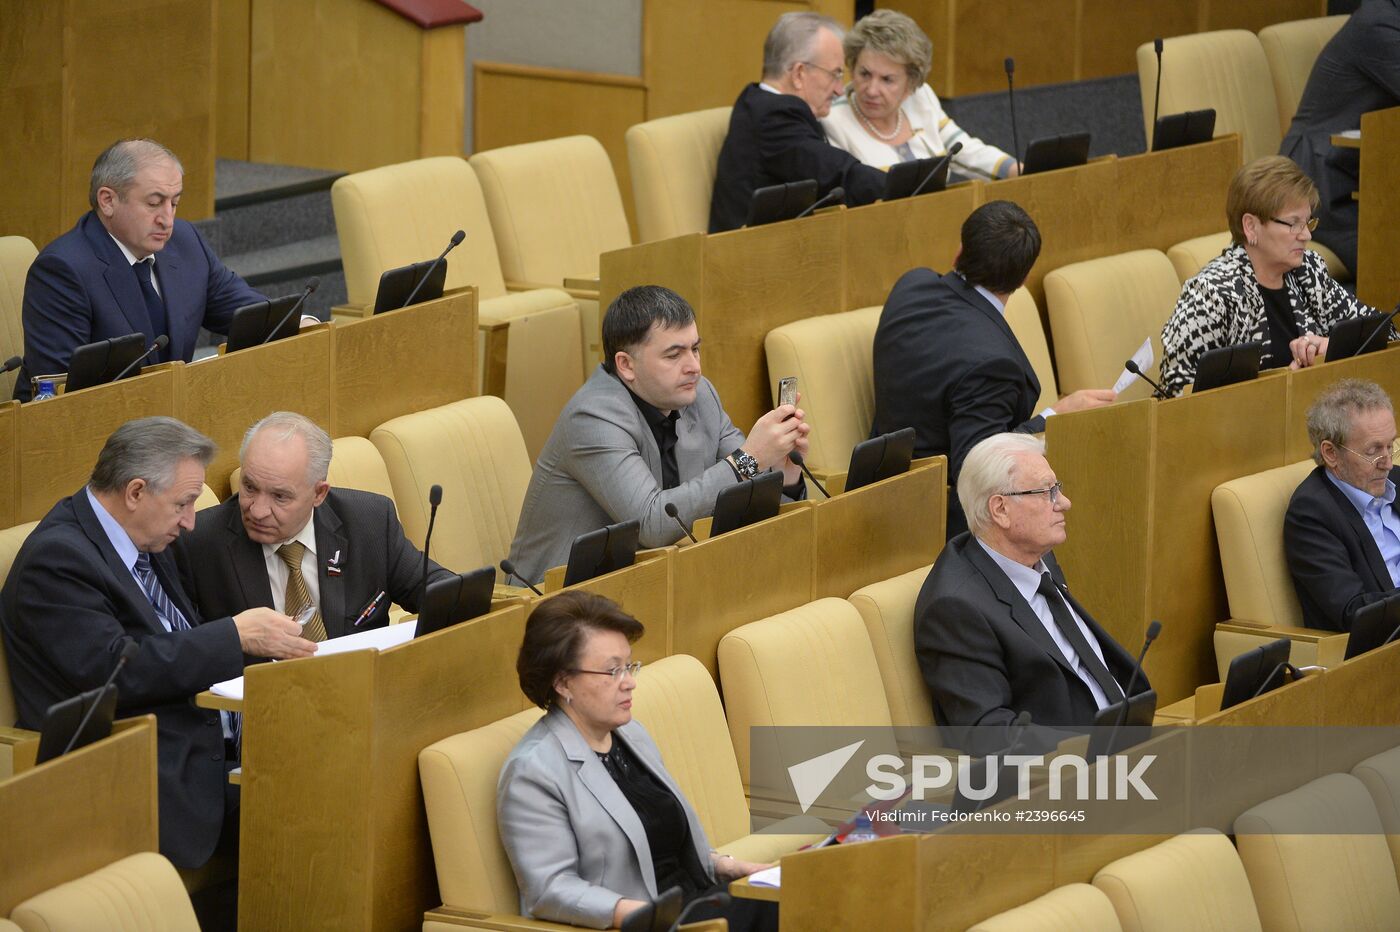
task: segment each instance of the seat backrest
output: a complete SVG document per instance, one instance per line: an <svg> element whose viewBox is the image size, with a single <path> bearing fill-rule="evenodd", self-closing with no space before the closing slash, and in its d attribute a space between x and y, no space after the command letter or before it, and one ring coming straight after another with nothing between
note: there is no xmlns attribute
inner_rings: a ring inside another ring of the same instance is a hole
<svg viewBox="0 0 1400 932"><path fill-rule="evenodd" d="M1347 14L1276 23L1260 30L1258 36L1266 58L1273 82L1281 132L1287 133L1316 60L1323 48L1348 20Z"/></svg>
<svg viewBox="0 0 1400 932"><path fill-rule="evenodd" d="M752 786L750 743L751 728L767 726L889 726L893 724L875 652L860 613L849 601L835 598L825 598L740 627L726 634L718 646L718 661L731 737L745 788Z"/></svg>
<svg viewBox="0 0 1400 932"><path fill-rule="evenodd" d="M1272 77L1258 35L1244 30L1226 30L1167 38L1164 42L1160 115L1211 108L1217 111L1215 135L1241 134L1244 163L1278 152L1282 139ZM1138 46L1137 55L1145 134L1151 140L1157 65L1151 42Z"/></svg>
<svg viewBox="0 0 1400 932"><path fill-rule="evenodd" d="M967 932L1122 932L1122 927L1108 898L1098 889L1086 883L1071 883L1056 888L1032 901L984 920L971 927Z"/></svg>
<svg viewBox="0 0 1400 932"><path fill-rule="evenodd" d="M1392 857L1397 866L1397 875L1400 876L1400 747L1396 747L1362 761L1353 768L1352 774L1360 780L1369 792L1378 812Z"/></svg>
<svg viewBox="0 0 1400 932"><path fill-rule="evenodd" d="M824 472L844 471L848 467L853 447L868 438L874 414L873 343L882 308L876 305L847 312L811 317L777 327L766 335L764 344L773 398L776 404L779 379L796 375L806 420L811 425L807 463L811 469Z"/></svg>
<svg viewBox="0 0 1400 932"><path fill-rule="evenodd" d="M1292 494L1314 466L1313 460L1307 460L1235 479L1217 486L1212 492L1211 501L1231 617L1281 627L1303 626L1302 612L1288 567L1283 542L1284 519Z"/></svg>
<svg viewBox="0 0 1400 932"><path fill-rule="evenodd" d="M656 742L666 766L687 799L694 808L712 846L718 847L750 833L749 811L730 734L716 686L707 669L696 658L686 655L673 655L642 667L633 696L633 716L646 727Z"/></svg>
<svg viewBox="0 0 1400 932"><path fill-rule="evenodd" d="M174 866L160 854L144 852L126 857L77 879L61 884L20 903L12 910L11 917L22 929L52 932L85 932L96 929L118 932L199 932L200 927L184 884Z"/></svg>
<svg viewBox="0 0 1400 932"><path fill-rule="evenodd" d="M1189 279L1198 274L1207 263L1220 255L1233 242L1229 230L1198 237L1175 244L1168 249L1167 253L1179 280L1183 284Z"/></svg>
<svg viewBox="0 0 1400 932"><path fill-rule="evenodd" d="M496 814L496 789L501 768L518 741L544 713L538 709L529 709L485 726L437 741L418 752L418 761L440 895L445 906L512 915L519 913L519 894L514 875L499 835Z"/></svg>
<svg viewBox="0 0 1400 932"><path fill-rule="evenodd" d="M1275 930L1392 928L1400 914L1400 888L1375 805L1362 782L1350 774L1333 773L1248 809L1233 822L1237 848L1249 881L1263 928Z"/></svg>
<svg viewBox="0 0 1400 932"><path fill-rule="evenodd" d="M447 257L446 288L476 286L482 299L505 294L501 265L480 185L468 162L457 156L442 156L389 165L340 177L332 186L332 199L349 303L366 304L374 301L382 272L438 256L456 230L465 230L468 238Z"/></svg>
<svg viewBox="0 0 1400 932"><path fill-rule="evenodd" d="M519 429L509 407L498 397L480 396L396 418L377 427L369 437L382 456L392 485L399 515L409 539L421 548L427 528L429 490L434 483L443 486L445 504L438 512L432 545L435 560L458 573L497 563L508 555L531 474L531 464Z"/></svg>
<svg viewBox="0 0 1400 932"><path fill-rule="evenodd" d="M1181 287L1170 261L1158 250L1140 250L1064 266L1049 273L1043 280L1054 341L1060 392L1067 394L1085 388L1111 388L1125 363L1147 338L1153 340L1154 362L1147 374L1156 382L1162 357L1161 330L1175 306ZM1131 398L1151 393L1144 382L1124 393Z"/></svg>
<svg viewBox="0 0 1400 932"><path fill-rule="evenodd" d="M39 522L35 521L0 530L0 586L2 586L23 543ZM0 727L12 727L17 719L17 711L13 696L13 690L6 658L4 638L0 636Z"/></svg>
<svg viewBox="0 0 1400 932"><path fill-rule="evenodd" d="M1260 923L1248 879L1236 849L1227 836L1211 829L1179 835L1106 865L1093 878L1093 885L1107 895L1124 930L1135 932L1162 932L1187 928L1204 932L1259 932Z"/></svg>
<svg viewBox="0 0 1400 932"><path fill-rule="evenodd" d="M567 277L592 276L598 274L600 253L631 246L631 237L614 170L603 146L592 136L574 136L478 152L469 160L480 181L500 256L500 266L507 280L557 286Z"/></svg>
<svg viewBox="0 0 1400 932"><path fill-rule="evenodd" d="M727 133L732 107L722 107L665 117L637 124L628 129L625 136L637 218L639 243L707 231L711 198L719 153Z"/></svg>
<svg viewBox="0 0 1400 932"><path fill-rule="evenodd" d="M22 236L0 236L0 361L23 354L22 303L24 287L28 269L37 255L37 249L30 240ZM17 372L0 375L0 400L8 400L12 396Z"/></svg>
<svg viewBox="0 0 1400 932"><path fill-rule="evenodd" d="M1035 410L1039 411L1052 406L1059 398L1057 381L1039 308L1028 289L1023 287L1016 290L1008 300L1005 310L1005 319L1029 360L1041 386L1041 392Z"/></svg>
<svg viewBox="0 0 1400 932"><path fill-rule="evenodd" d="M880 672L892 721L895 726L935 726L931 695L923 678L914 649L914 611L916 599L932 566L927 566L862 588L848 597L864 621Z"/></svg>
<svg viewBox="0 0 1400 932"><path fill-rule="evenodd" d="M202 484L201 491L195 502L195 509L197 512L209 507L214 507L220 503L219 497L210 486L206 484Z"/></svg>

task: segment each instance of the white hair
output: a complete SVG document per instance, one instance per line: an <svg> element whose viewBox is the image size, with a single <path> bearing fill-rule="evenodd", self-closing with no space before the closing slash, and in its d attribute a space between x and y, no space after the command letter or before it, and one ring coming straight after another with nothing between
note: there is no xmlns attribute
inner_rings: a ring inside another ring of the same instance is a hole
<svg viewBox="0 0 1400 932"><path fill-rule="evenodd" d="M830 17L818 13L803 11L791 11L781 15L765 40L764 51L763 78L776 79L782 77L793 65L810 57L822 29L831 32L839 40L844 39L844 30L838 22Z"/></svg>
<svg viewBox="0 0 1400 932"><path fill-rule="evenodd" d="M1045 455L1045 443L1034 435L1022 433L1000 433L988 437L977 443L965 457L957 482L957 494L971 534L980 537L990 527L991 519L988 501L992 495L1008 491L1019 457L1028 454Z"/></svg>
<svg viewBox="0 0 1400 932"><path fill-rule="evenodd" d="M255 436L264 430L268 430L270 438L275 442L284 442L294 436L300 436L304 440L308 454L308 464L307 481L312 484L326 480L334 446L329 435L312 420L296 412L279 411L268 415L251 426L245 435L240 450L240 464L245 460L247 451Z"/></svg>

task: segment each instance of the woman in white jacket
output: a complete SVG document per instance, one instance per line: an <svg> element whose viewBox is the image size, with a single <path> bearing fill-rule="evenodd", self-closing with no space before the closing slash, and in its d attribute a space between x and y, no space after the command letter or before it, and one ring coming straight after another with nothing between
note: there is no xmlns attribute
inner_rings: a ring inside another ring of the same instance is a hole
<svg viewBox="0 0 1400 932"><path fill-rule="evenodd" d="M932 43L908 15L883 8L859 20L844 38L844 54L853 81L844 97L832 104L829 115L821 120L829 142L874 167L886 168L898 162L944 155L956 141L964 145L954 160L952 170L965 176L988 179L1015 177L1020 168L1013 156L966 133L945 113L936 95L925 82L932 63Z"/></svg>

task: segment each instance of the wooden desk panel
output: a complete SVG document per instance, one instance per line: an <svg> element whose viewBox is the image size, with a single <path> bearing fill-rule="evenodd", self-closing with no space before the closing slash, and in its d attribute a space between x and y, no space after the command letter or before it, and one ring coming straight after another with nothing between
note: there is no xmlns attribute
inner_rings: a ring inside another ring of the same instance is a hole
<svg viewBox="0 0 1400 932"><path fill-rule="evenodd" d="M558 591L585 591L611 599L645 626L646 632L633 648L633 658L648 664L671 654L671 571L675 550L668 549L632 566ZM531 608L542 600L537 597L531 601ZM557 592L546 592L546 598L553 596Z"/></svg>
<svg viewBox="0 0 1400 932"><path fill-rule="evenodd" d="M294 411L310 418L336 437L334 428L331 374L332 370L331 333L323 328L260 346L190 364L184 368L183 401L177 417L211 437L220 447L215 459L207 469L206 482L222 500L230 494L229 476L239 464L239 449L246 431L259 419L275 411Z"/></svg>
<svg viewBox="0 0 1400 932"><path fill-rule="evenodd" d="M672 557L672 653L695 655L718 681L716 648L722 636L737 627L812 601L814 519L812 508L799 508L769 520L682 548Z"/></svg>
<svg viewBox="0 0 1400 932"><path fill-rule="evenodd" d="M109 435L128 420L155 415L168 415L175 411L181 363L160 367L112 385L94 387L19 408L17 446L21 451L18 471L19 501L15 517L16 523L40 519L59 499L72 494L87 482L97 457Z"/></svg>
<svg viewBox="0 0 1400 932"><path fill-rule="evenodd" d="M639 285L656 284L670 288L688 301L698 312L703 298L703 278L706 234L689 234L670 239L650 242L601 254L600 260L600 287L598 301L600 313L604 313L613 300L625 289Z"/></svg>
<svg viewBox="0 0 1400 932"><path fill-rule="evenodd" d="M800 220L709 236L704 239L704 274L702 303L695 305L703 347L704 371L715 385L727 413L738 428L747 433L757 419L772 408L763 344L768 331L791 321L845 310L843 244L845 212L839 209Z"/></svg>
<svg viewBox="0 0 1400 932"><path fill-rule="evenodd" d="M1239 135L1230 135L1199 145L1123 158L1117 161L1117 190L1119 245L1117 251L1149 248L1164 251L1182 241L1221 231L1227 227L1225 200L1230 180L1241 165L1241 144Z"/></svg>
<svg viewBox="0 0 1400 932"><path fill-rule="evenodd" d="M944 547L947 497L946 459L940 456L933 464L881 482L814 503L814 569L812 599L828 597L846 598L861 587L932 564Z"/></svg>
<svg viewBox="0 0 1400 932"><path fill-rule="evenodd" d="M1321 392L1343 378L1355 378L1371 380L1380 384L1393 399L1400 399L1400 345L1386 350L1292 372L1288 376L1289 389L1285 427L1286 433L1285 462L1295 462L1311 457L1313 451L1307 435L1306 411Z"/></svg>
<svg viewBox="0 0 1400 932"><path fill-rule="evenodd" d="M928 267L941 272L950 271L960 247L960 231L963 221L986 196L980 181L958 186L944 192L852 209L845 214L846 286L846 309L884 304L892 285L906 272L917 267Z"/></svg>
<svg viewBox="0 0 1400 932"><path fill-rule="evenodd" d="M1362 142L1359 188L1358 247L1356 276L1357 296L1378 309L1390 309L1400 298L1400 264L1395 260L1400 251L1400 235L1395 218L1400 215L1400 107L1364 114L1361 119Z"/></svg>
<svg viewBox="0 0 1400 932"><path fill-rule="evenodd" d="M0 826L4 826L6 843L0 846L0 915L8 915L16 905L37 894L135 853L158 850L156 723L153 714L116 723L112 736L0 782Z"/></svg>
<svg viewBox="0 0 1400 932"><path fill-rule="evenodd" d="M0 528L7 528L21 522L17 519L19 497L19 447L18 436L20 403L12 400L0 403Z"/></svg>
<svg viewBox="0 0 1400 932"><path fill-rule="evenodd" d="M334 405L334 436L368 436L374 428L393 418L477 395L477 293L470 287L436 300L334 327L332 398Z"/></svg>

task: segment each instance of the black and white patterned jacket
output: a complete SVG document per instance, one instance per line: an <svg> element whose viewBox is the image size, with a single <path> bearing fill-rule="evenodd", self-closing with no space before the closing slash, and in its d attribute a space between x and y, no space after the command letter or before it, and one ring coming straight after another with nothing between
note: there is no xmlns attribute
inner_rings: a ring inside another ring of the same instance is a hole
<svg viewBox="0 0 1400 932"><path fill-rule="evenodd" d="M1264 302L1246 248L1232 244L1184 284L1177 303L1162 332L1163 357L1161 371L1163 385L1169 395L1176 396L1194 381L1198 359L1209 350L1253 341L1268 342L1268 328ZM1284 275L1284 282L1299 332L1326 336L1337 323L1349 318L1376 313L1331 279L1323 259L1315 252L1307 250L1302 265Z"/></svg>

